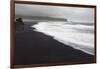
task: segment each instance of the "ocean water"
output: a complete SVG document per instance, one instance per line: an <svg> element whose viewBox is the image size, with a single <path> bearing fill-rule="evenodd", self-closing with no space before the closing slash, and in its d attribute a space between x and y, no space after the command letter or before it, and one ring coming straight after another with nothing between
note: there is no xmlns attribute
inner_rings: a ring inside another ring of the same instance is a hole
<svg viewBox="0 0 100 69"><path fill-rule="evenodd" d="M71 23L65 22L40 22L36 24L31 27L35 28L34 31L40 32L47 35L51 36L56 40L59 42L64 43L62 44L68 45L74 48L82 51L89 54L94 55L94 27L93 23L79 23L69 22Z"/></svg>

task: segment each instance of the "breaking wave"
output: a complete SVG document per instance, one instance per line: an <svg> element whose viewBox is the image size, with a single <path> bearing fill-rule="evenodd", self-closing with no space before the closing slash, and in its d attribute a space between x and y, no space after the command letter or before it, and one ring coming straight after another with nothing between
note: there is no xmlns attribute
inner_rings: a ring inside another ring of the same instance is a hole
<svg viewBox="0 0 100 69"><path fill-rule="evenodd" d="M89 24L85 24L85 25L81 23L79 24L80 23L74 24L75 23L71 24L73 23L69 24L71 23L61 22L39 22L39 23L32 26L33 27L35 28L35 31L39 32L43 32L41 33L51 36L56 40L59 42L64 43L62 44L68 45L74 48L82 51L89 54L94 55L94 26Z"/></svg>

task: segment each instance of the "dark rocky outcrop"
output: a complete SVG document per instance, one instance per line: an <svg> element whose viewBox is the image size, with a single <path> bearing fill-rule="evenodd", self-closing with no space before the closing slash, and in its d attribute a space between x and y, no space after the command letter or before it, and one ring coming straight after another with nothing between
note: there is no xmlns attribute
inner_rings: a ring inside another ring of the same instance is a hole
<svg viewBox="0 0 100 69"><path fill-rule="evenodd" d="M24 24L22 18L17 18L19 19L16 19L14 26L15 24L15 30L18 31L24 31Z"/></svg>

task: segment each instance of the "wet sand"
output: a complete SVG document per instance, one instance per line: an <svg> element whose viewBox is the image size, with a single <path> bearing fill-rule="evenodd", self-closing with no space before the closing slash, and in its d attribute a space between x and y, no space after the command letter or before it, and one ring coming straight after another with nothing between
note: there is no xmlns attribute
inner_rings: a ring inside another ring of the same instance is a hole
<svg viewBox="0 0 100 69"><path fill-rule="evenodd" d="M87 54L79 50L77 50L69 46L63 44L55 40L51 37L43 34L39 32L33 31L33 29L32 29L25 31L26 30L22 31L17 31L16 34L16 39L15 54L15 63L16 65L31 64L38 64L55 63L70 62L76 62L87 61L85 62L89 63L93 62L94 56Z"/></svg>

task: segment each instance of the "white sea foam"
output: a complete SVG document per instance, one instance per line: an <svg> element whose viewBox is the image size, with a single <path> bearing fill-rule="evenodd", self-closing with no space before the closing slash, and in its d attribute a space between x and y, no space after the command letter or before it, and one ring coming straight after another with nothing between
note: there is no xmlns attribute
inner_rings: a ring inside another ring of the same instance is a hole
<svg viewBox="0 0 100 69"><path fill-rule="evenodd" d="M80 50L89 54L94 55L94 31L93 33L94 29L93 25L89 26L90 25L83 25L79 24L81 25L77 24L79 25L74 25L69 23L63 22L39 22L38 24L31 26L35 28L35 31L41 32L47 35L51 36L56 40L66 45L68 45L76 49Z"/></svg>

